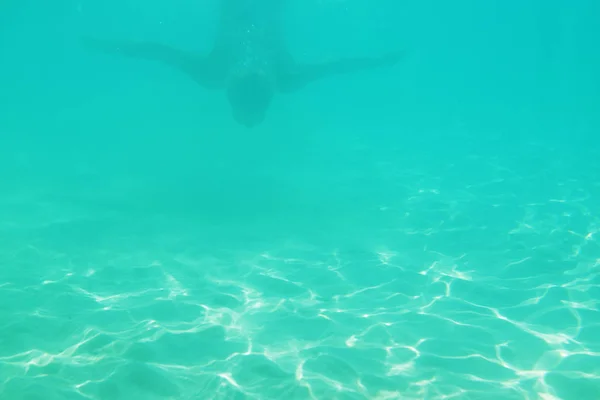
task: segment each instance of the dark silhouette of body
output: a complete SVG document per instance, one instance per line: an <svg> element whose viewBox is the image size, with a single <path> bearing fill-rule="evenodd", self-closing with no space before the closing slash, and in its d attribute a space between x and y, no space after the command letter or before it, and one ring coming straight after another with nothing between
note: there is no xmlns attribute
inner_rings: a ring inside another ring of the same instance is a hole
<svg viewBox="0 0 600 400"><path fill-rule="evenodd" d="M370 69L396 63L401 57L401 52L394 52L378 58L364 58L344 59L328 63L313 65L297 64L288 52L283 38L282 15L285 0L221 0L219 21L215 45L209 55L198 55L179 50L163 44L143 42L109 41L88 38L84 41L93 48L111 53L117 53L136 58L155 60L168 64L186 73L201 86L211 89L225 89L235 120L246 127L256 126L263 121L273 96L278 92L290 92L300 89L309 83L331 75Z"/></svg>

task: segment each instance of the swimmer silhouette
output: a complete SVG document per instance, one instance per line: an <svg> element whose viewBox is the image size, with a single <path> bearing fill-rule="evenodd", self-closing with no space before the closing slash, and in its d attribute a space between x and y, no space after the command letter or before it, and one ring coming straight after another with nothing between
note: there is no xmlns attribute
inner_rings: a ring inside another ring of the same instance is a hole
<svg viewBox="0 0 600 400"><path fill-rule="evenodd" d="M182 71L204 88L225 90L235 121L249 128L260 124L264 119L272 99L277 92L283 93L295 91L310 83L329 76L394 65L402 56L402 52L393 52L378 58L355 58L314 65L305 65L295 62L288 52L283 39L282 13L285 0L221 0L219 21L217 29L216 43L208 55L199 55L186 52L162 44L145 42L111 41L85 37L84 43L91 48L109 53L121 54L125 56L162 62Z"/></svg>

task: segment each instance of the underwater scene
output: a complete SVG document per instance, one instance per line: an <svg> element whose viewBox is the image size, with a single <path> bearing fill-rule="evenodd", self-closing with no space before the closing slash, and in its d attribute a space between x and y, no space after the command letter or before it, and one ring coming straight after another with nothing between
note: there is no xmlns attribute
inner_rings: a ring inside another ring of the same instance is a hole
<svg viewBox="0 0 600 400"><path fill-rule="evenodd" d="M5 0L0 3L0 400L306 400L600 400L600 2L593 0L558 1L324 0L54 0Z"/></svg>

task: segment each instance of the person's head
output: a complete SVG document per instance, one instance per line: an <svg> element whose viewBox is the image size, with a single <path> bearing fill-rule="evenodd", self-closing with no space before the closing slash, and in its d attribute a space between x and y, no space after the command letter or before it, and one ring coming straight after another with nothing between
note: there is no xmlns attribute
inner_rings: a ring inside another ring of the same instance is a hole
<svg viewBox="0 0 600 400"><path fill-rule="evenodd" d="M227 96L232 109L233 116L237 122L250 128L261 123L264 119L274 93L272 85L268 78L264 74L252 72L239 76L232 79L227 88Z"/></svg>

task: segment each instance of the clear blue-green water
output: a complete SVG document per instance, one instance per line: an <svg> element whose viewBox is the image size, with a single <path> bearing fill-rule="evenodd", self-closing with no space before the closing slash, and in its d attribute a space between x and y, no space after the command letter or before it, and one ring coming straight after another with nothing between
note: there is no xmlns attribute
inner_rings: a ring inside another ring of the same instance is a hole
<svg viewBox="0 0 600 400"><path fill-rule="evenodd" d="M293 94L277 96L264 123L250 130L233 122L223 93L202 89L184 75L160 64L91 53L80 45L81 34L151 40L202 52L210 48L215 29L217 0L201 2L81 1L8 0L0 3L0 400L106 399L344 399L594 400L600 398L600 112L599 2L438 1L291 0L285 23L291 53L306 63L407 48L408 57L395 67L326 79Z"/></svg>

